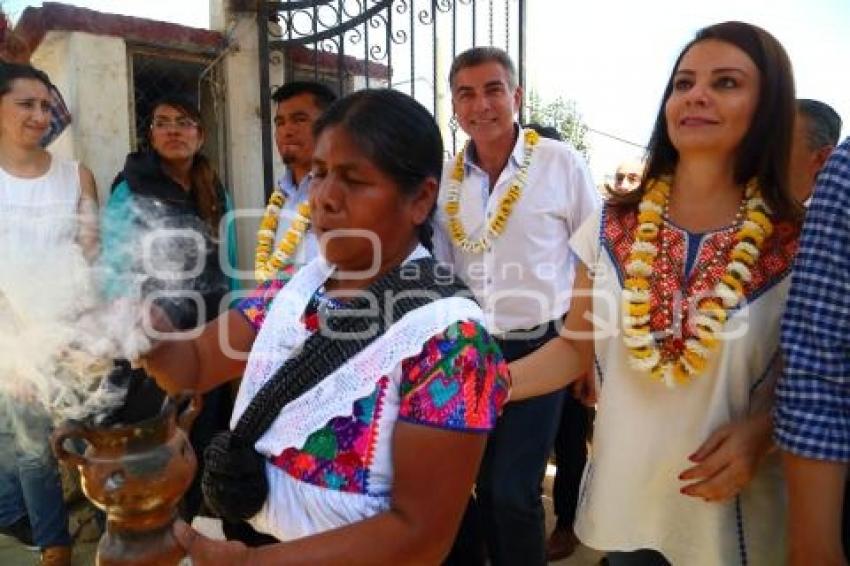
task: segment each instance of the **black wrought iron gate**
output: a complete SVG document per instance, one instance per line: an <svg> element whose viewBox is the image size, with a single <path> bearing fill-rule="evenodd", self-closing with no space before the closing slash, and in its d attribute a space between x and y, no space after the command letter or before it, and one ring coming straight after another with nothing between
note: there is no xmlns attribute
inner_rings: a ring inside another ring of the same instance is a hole
<svg viewBox="0 0 850 566"><path fill-rule="evenodd" d="M451 61L457 53L476 45L493 45L506 49L516 61L520 84L525 85L525 38L526 0L304 0L270 1L259 0L258 5L259 44L265 187L271 187L273 182L273 150L271 126L271 93L276 86L270 78L269 58L280 58L284 65L283 82L300 79L322 82L344 94L360 88L391 87L404 91L432 110L446 137L447 147L457 150L457 126L452 118L447 76Z"/></svg>

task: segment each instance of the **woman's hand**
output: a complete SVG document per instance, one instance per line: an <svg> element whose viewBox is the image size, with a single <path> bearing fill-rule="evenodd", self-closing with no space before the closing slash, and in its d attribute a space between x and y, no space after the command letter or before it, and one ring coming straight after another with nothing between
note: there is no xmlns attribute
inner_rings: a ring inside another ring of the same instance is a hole
<svg viewBox="0 0 850 566"><path fill-rule="evenodd" d="M257 564L257 561L252 559L252 550L242 543L235 541L223 541L213 540L199 533L182 520L177 520L173 528L173 533L179 544L184 550L194 566L229 566L233 565L244 566Z"/></svg>
<svg viewBox="0 0 850 566"><path fill-rule="evenodd" d="M559 336L551 339L532 353L510 363L509 367L512 381L510 400L514 402L550 393L564 388L582 377L592 366L594 328L592 322L592 283L585 265L580 263L577 267L573 286L571 306Z"/></svg>
<svg viewBox="0 0 850 566"><path fill-rule="evenodd" d="M134 367L139 367L149 376L154 379L159 387L171 395L175 395L184 391L195 390L196 386L195 382L190 375L181 371L181 360L187 360L187 364L191 363L193 367L197 366L194 351L190 343L186 341L177 341L175 342L161 342L156 345L148 352L133 362Z"/></svg>
<svg viewBox="0 0 850 566"><path fill-rule="evenodd" d="M245 362L257 332L242 315L230 309L200 329L184 333L174 332L159 342L136 362L167 392L174 393L190 390L202 393L206 392L221 384L241 376L245 368ZM156 325L158 320L152 320L151 324Z"/></svg>
<svg viewBox="0 0 850 566"><path fill-rule="evenodd" d="M181 365L191 363L196 364L194 347L191 341L184 338L176 330L166 311L151 301L147 306L146 316L143 322L146 334L154 336L156 340L151 349L134 362L156 381L161 388L170 394L176 394L186 390L194 389L194 375L184 375L180 370Z"/></svg>
<svg viewBox="0 0 850 566"><path fill-rule="evenodd" d="M81 194L78 204L78 215L79 227L77 235L77 242L81 247L88 263L92 263L96 260L99 253L99 225L98 198L95 178L88 168L80 163L79 168L79 174Z"/></svg>
<svg viewBox="0 0 850 566"><path fill-rule="evenodd" d="M752 480L762 459L768 452L771 446L772 421L770 413L723 425L709 437L689 459L697 464L680 474L679 479L686 481L697 480L680 489L682 494L714 502L720 502L728 500L735 496Z"/></svg>

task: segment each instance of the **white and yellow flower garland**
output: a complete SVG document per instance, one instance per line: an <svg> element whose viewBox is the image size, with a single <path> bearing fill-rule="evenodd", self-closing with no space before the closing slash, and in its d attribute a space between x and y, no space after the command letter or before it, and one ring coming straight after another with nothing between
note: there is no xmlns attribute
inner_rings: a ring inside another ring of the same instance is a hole
<svg viewBox="0 0 850 566"><path fill-rule="evenodd" d="M464 156L467 151L468 143L456 157L454 167L447 188L447 199L443 207L448 217L448 228L455 246L469 253L479 254L490 248L493 240L501 235L513 211L515 205L521 196L528 179L528 170L531 162L535 147L539 142L540 136L534 130L524 130L524 156L520 169L516 174L510 187L499 201L498 210L488 224L479 238L473 241L469 238L459 216L461 187L464 179Z"/></svg>
<svg viewBox="0 0 850 566"><path fill-rule="evenodd" d="M310 224L310 207L308 202L301 203L298 207L296 215L277 247L273 250L276 231L278 226L279 216L281 210L286 201L286 197L279 189L275 189L270 197L257 234L257 245L255 255L255 277L258 282L263 282L272 278L284 266L286 262L295 252Z"/></svg>
<svg viewBox="0 0 850 566"><path fill-rule="evenodd" d="M676 359L663 359L650 326L650 287L658 252L657 241L662 228L670 191L669 181L662 179L650 181L639 206L638 221L635 236L625 268L627 276L622 294L622 320L624 335L624 343L629 351L631 366L672 387L685 383L705 370L710 351L718 345L718 336L732 309L739 304L744 295L744 284L751 280L751 268L757 263L764 241L774 232L768 209L755 182L751 181L746 187L742 218L731 249L724 273L714 289L715 296L700 300L695 319L696 337L687 337L684 342L684 350Z"/></svg>

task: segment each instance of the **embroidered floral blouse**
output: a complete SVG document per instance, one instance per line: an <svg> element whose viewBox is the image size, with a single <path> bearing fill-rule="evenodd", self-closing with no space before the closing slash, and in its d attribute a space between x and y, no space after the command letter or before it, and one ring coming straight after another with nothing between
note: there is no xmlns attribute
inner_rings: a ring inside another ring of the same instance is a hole
<svg viewBox="0 0 850 566"><path fill-rule="evenodd" d="M775 565L784 563L784 517L783 486L777 453L765 457L751 483L732 501L708 502L679 493L686 483L677 478L680 473L694 465L688 458L718 427L770 409L779 365L779 321L785 303L799 230L795 225L772 218L775 230L765 243L745 290L746 303L732 312L724 328L724 338L710 354L705 372L686 384L671 389L632 368L621 332L621 299L625 268L637 224L637 210L610 206L589 219L571 240L571 248L593 274L593 315L598 325L594 345L598 398L592 457L585 470L574 528L583 544L603 551L626 551L647 548L661 552L670 563L704 566L723 564ZM712 289L724 272L727 255L735 234L734 226L704 234L699 244L693 269L686 270L686 232L667 221L660 237L669 239L663 253L655 260L650 323L653 332L669 328L672 314L663 308L671 291L694 296ZM668 336L659 345L676 355L690 331L689 311L685 309L681 336Z"/></svg>
<svg viewBox="0 0 850 566"><path fill-rule="evenodd" d="M411 312L389 328L385 334L317 386L285 407L278 419L256 445L258 450L269 457L270 500L251 522L255 528L283 540L302 537L367 518L389 508L393 476L391 452L393 429L398 421L456 431L485 433L492 429L510 390L508 368L495 342L482 326L480 308L467 298L442 299ZM300 270L288 284L268 282L236 308L253 324L261 325L235 406L232 427L255 393L298 345L317 329L311 309L329 266L321 257Z"/></svg>

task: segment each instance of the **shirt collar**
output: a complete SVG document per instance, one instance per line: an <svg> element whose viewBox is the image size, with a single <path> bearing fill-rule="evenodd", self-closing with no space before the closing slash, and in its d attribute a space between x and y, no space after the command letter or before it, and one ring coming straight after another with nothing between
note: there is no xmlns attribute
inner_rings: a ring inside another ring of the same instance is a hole
<svg viewBox="0 0 850 566"><path fill-rule="evenodd" d="M523 130L518 122L514 122L514 130L517 134L515 144L509 158L508 163L513 163L513 166L520 167L524 158L524 137L522 134ZM473 168L478 171L482 171L480 167L475 161L475 149L472 143L469 143L464 154L464 165L466 169Z"/></svg>
<svg viewBox="0 0 850 566"><path fill-rule="evenodd" d="M306 191L312 179L312 172L308 172L297 186L294 183L291 169L287 168L278 181L278 186L287 198L288 199L294 198L298 194Z"/></svg>
<svg viewBox="0 0 850 566"><path fill-rule="evenodd" d="M431 255L425 247L420 243L414 249L405 260L403 263L407 263L411 261L431 257Z"/></svg>

